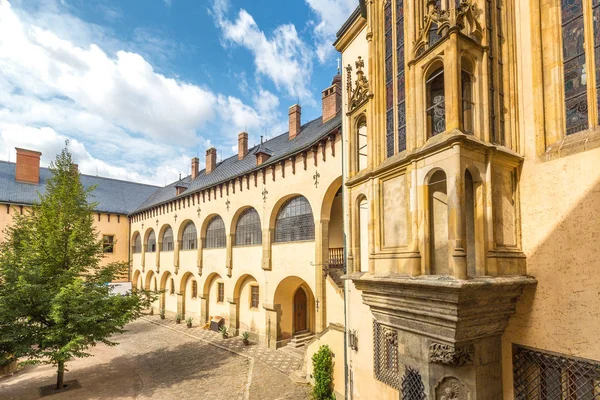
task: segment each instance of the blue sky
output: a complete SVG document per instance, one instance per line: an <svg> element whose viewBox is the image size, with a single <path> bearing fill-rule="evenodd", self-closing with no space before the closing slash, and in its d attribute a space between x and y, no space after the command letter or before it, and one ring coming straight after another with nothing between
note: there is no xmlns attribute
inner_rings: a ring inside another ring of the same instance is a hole
<svg viewBox="0 0 600 400"><path fill-rule="evenodd" d="M262 135L270 137L287 131L287 108L298 101L302 105L303 123L316 118L321 114L320 94L336 73L338 53L331 46L337 30L358 4L358 0L96 0L0 0L0 159L15 161L14 146L42 150L42 164L47 166L68 139L81 172L162 185L190 172L190 157L199 156L203 165L205 149L216 146L222 159L234 154L239 131L248 130L251 145L257 143Z"/></svg>

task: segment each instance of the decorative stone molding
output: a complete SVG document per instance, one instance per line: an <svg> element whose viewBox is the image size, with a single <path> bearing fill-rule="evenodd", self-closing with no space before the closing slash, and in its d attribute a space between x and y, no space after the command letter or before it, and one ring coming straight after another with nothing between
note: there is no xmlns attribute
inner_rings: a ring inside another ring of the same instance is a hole
<svg viewBox="0 0 600 400"><path fill-rule="evenodd" d="M468 398L466 389L457 378L453 377L445 377L438 385L435 390L435 400L467 400Z"/></svg>
<svg viewBox="0 0 600 400"><path fill-rule="evenodd" d="M459 366L473 363L475 350L474 344L460 347L456 347L452 345L437 343L432 343L429 348L429 360L431 363L435 363L455 366Z"/></svg>
<svg viewBox="0 0 600 400"><path fill-rule="evenodd" d="M372 95L370 92L368 79L366 78L363 70L364 66L364 60L359 56L357 61L355 62L357 78L353 88L351 74L352 68L350 64L346 67L347 75L348 108L349 113L368 100Z"/></svg>

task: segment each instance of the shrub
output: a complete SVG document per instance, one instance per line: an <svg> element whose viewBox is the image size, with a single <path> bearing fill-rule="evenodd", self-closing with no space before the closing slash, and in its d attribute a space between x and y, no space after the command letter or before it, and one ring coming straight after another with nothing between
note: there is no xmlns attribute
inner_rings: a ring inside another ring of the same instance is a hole
<svg viewBox="0 0 600 400"><path fill-rule="evenodd" d="M333 392L333 367L332 352L328 345L322 345L319 349L312 357L313 369L313 374L315 382L313 389L312 396L313 400L326 400L335 399L335 396Z"/></svg>

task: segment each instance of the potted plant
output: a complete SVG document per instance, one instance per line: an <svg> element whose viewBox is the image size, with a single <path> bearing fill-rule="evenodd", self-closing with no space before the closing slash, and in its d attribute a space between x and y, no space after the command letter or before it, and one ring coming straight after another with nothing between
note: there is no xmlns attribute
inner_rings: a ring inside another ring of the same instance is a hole
<svg viewBox="0 0 600 400"><path fill-rule="evenodd" d="M222 334L222 338L225 339L227 339L229 335L228 332L227 328L225 326L221 326L219 329L220 333Z"/></svg>
<svg viewBox="0 0 600 400"><path fill-rule="evenodd" d="M244 345L249 345L249 336L250 336L249 332L246 331L242 333L242 338Z"/></svg>
<svg viewBox="0 0 600 400"><path fill-rule="evenodd" d="M150 307L149 314L150 316L154 315L154 307Z"/></svg>
<svg viewBox="0 0 600 400"><path fill-rule="evenodd" d="M176 324L180 324L182 319L182 315L179 313L177 313L175 317Z"/></svg>
<svg viewBox="0 0 600 400"><path fill-rule="evenodd" d="M160 314L160 318L164 320L165 318L165 310L163 309L161 309Z"/></svg>
<svg viewBox="0 0 600 400"><path fill-rule="evenodd" d="M193 317L188 317L186 320L186 324L188 328L192 328L192 325Z"/></svg>

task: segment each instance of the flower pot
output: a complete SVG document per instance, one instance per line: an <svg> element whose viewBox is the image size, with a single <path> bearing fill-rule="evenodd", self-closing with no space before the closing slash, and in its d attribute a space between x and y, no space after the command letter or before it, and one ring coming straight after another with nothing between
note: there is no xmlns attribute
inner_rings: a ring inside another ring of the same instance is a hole
<svg viewBox="0 0 600 400"><path fill-rule="evenodd" d="M245 345L249 345L249 343L250 343L248 339L243 339L243 344Z"/></svg>
<svg viewBox="0 0 600 400"><path fill-rule="evenodd" d="M187 328L192 328L192 324L190 323L188 323L187 326Z"/></svg>
<svg viewBox="0 0 600 400"><path fill-rule="evenodd" d="M165 315L163 313L162 315L161 313L160 318L164 320L165 319Z"/></svg>
<svg viewBox="0 0 600 400"><path fill-rule="evenodd" d="M180 324L182 322L180 320L176 320L176 324Z"/></svg>

